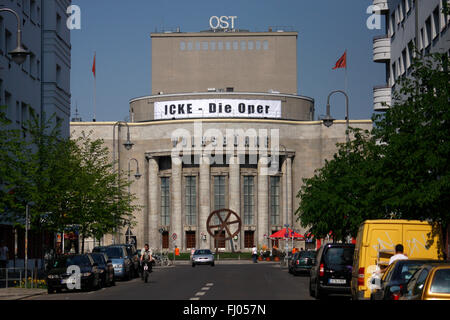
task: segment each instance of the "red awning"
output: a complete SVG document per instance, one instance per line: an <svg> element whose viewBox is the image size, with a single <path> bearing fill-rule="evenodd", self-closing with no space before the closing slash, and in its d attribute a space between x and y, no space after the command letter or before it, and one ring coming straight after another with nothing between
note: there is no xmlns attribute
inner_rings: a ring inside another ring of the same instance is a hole
<svg viewBox="0 0 450 320"><path fill-rule="evenodd" d="M285 238L286 236L286 228L283 228L283 229L276 232L269 237L271 238ZM300 234L295 232L291 229L289 227L288 232L288 238L304 239L304 236Z"/></svg>

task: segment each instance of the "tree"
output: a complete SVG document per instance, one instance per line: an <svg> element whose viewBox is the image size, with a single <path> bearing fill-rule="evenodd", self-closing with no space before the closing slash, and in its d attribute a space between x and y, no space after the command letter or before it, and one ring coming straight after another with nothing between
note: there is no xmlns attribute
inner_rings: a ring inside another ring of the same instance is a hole
<svg viewBox="0 0 450 320"><path fill-rule="evenodd" d="M384 217L386 213L383 204L383 191L380 187L380 178L377 174L380 163L380 147L368 131L363 131L359 129L350 129L355 137L348 143L338 145L338 151L330 161L326 160L323 168L317 170L312 178L303 179L304 184L296 197L301 199L300 205L296 213L303 227L311 227L310 231L318 238L323 238L332 230L333 240L344 240L348 235L356 236L359 226L364 220Z"/></svg>

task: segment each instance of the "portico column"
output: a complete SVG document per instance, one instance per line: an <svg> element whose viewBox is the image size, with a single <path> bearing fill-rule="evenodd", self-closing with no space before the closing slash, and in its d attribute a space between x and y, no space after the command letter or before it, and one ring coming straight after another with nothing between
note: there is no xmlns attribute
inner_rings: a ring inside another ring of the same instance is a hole
<svg viewBox="0 0 450 320"><path fill-rule="evenodd" d="M239 158L235 156L230 158L229 171L229 209L235 212L241 219L243 222L243 217L241 216L240 207L240 167ZM239 251L241 247L240 240L236 242L232 239L233 246L236 245ZM233 233L237 229L231 229ZM241 237L242 231L240 235L240 239Z"/></svg>
<svg viewBox="0 0 450 320"><path fill-rule="evenodd" d="M257 226L258 226L257 233L257 241L256 245L262 245L267 244L267 239L263 236L269 234L268 226L269 228L268 209L268 157L261 157L258 162L258 193L257 197L258 201L258 205Z"/></svg>
<svg viewBox="0 0 450 320"><path fill-rule="evenodd" d="M156 157L151 156L147 156L148 162L148 195L149 207L147 220L147 224L145 232L145 242L149 244L151 248L156 249L161 248L161 235L158 230L159 224L159 215L158 217L159 207L158 197L159 195L159 180L158 176L159 168L158 162Z"/></svg>
<svg viewBox="0 0 450 320"><path fill-rule="evenodd" d="M172 229L169 236L172 237L172 233L176 233L177 237L175 241L170 237L170 239L173 249L176 245L181 251L182 247L183 230L182 217L182 163L181 158L177 157L172 157L172 165L171 188L172 209L171 212L171 225Z"/></svg>
<svg viewBox="0 0 450 320"><path fill-rule="evenodd" d="M200 209L199 212L199 244L199 248L206 249L210 249L210 236L207 230L207 221L208 217L211 212L210 201L210 159L202 155L200 159L199 196ZM206 240L202 240L201 234L206 235Z"/></svg>
<svg viewBox="0 0 450 320"><path fill-rule="evenodd" d="M288 222L292 229L294 229L294 222L292 204L293 206L293 202L292 195L293 197L292 190L292 156L287 156L286 161L286 168L287 188L287 202L288 218L289 218Z"/></svg>

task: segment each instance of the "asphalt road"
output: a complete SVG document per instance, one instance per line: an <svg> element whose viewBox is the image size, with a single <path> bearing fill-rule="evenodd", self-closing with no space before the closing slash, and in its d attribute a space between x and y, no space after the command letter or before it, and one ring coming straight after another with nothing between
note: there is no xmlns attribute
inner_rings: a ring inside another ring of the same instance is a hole
<svg viewBox="0 0 450 320"><path fill-rule="evenodd" d="M258 264L217 264L213 267L209 266L203 266L177 265L173 267L161 268L154 268L151 274L149 283L144 283L140 278L122 282L118 281L116 286L90 292L65 292L31 297L30 300L136 300L311 300L308 290L309 278L305 276L294 276L288 273L286 269L281 269L278 264L256 263Z"/></svg>

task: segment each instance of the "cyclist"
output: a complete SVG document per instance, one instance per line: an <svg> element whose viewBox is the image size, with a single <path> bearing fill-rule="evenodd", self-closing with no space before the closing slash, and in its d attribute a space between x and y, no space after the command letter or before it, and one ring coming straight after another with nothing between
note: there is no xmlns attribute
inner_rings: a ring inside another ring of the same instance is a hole
<svg viewBox="0 0 450 320"><path fill-rule="evenodd" d="M145 244L144 248L141 251L141 259L140 257L141 265L141 269L142 279L144 275L143 268L143 262L146 261L150 261L150 263L153 259L152 254L152 250L150 249L148 244ZM151 270L152 263L149 264Z"/></svg>

